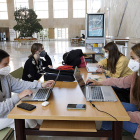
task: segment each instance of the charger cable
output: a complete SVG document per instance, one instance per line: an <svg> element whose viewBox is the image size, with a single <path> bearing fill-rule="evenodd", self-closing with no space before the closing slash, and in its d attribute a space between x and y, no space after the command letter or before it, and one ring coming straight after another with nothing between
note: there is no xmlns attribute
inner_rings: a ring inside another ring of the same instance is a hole
<svg viewBox="0 0 140 140"><path fill-rule="evenodd" d="M110 116L115 119L115 120L119 122L114 116L104 111L100 110L90 101L91 105L96 108L99 112L102 112ZM123 130L128 133L130 137L134 140L136 139L134 138L130 135L130 132L129 132L124 129L123 128L121 125L122 124L119 124L122 129Z"/></svg>

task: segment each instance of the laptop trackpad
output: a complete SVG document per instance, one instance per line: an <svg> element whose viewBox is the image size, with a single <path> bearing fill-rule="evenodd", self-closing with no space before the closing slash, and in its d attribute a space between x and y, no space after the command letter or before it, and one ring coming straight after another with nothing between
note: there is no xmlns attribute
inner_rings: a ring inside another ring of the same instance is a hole
<svg viewBox="0 0 140 140"><path fill-rule="evenodd" d="M103 92L105 96L111 96L111 93L106 91Z"/></svg>

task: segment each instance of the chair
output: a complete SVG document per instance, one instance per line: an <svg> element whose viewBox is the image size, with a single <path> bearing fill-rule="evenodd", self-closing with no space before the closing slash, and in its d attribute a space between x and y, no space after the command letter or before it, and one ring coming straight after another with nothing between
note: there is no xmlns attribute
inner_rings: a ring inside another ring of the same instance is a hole
<svg viewBox="0 0 140 140"><path fill-rule="evenodd" d="M13 137L14 131L14 129L7 127L7 128L0 130L0 139L3 140L9 140Z"/></svg>
<svg viewBox="0 0 140 140"><path fill-rule="evenodd" d="M20 68L10 73L14 78L17 78L22 79L23 69L23 67L20 67Z"/></svg>

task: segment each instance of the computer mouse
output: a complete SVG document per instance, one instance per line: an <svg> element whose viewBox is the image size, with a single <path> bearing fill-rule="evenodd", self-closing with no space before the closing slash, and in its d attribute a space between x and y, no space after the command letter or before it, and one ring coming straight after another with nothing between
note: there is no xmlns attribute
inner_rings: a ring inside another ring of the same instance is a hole
<svg viewBox="0 0 140 140"><path fill-rule="evenodd" d="M94 82L90 82L86 85L89 85L93 83Z"/></svg>
<svg viewBox="0 0 140 140"><path fill-rule="evenodd" d="M42 106L46 106L50 103L47 101L46 101L42 103Z"/></svg>

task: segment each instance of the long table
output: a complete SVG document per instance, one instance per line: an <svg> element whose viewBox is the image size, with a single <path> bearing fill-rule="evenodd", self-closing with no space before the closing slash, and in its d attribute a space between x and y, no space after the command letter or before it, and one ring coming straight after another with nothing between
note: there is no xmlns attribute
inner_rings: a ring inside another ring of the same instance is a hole
<svg viewBox="0 0 140 140"><path fill-rule="evenodd" d="M15 124L16 134L17 140L26 140L26 135L37 135L58 136L69 136L90 137L100 137L102 136L107 137L111 137L115 140L121 140L122 138L122 133L121 129L122 125L122 121L129 121L130 119L127 113L118 98L118 102L94 102L94 103L98 109L105 111L109 113L115 117L118 121L106 114L98 111L94 108L93 108L91 104L85 100L85 98L76 82L57 82L49 99L49 105L45 107L42 107L41 104L43 102L27 102L34 105L36 105L36 109L30 112L25 110L20 109L15 106L13 110L9 113L7 117L11 119L15 119ZM61 121L61 123L65 122L66 121L75 121L75 123L79 121L113 121L113 125L112 130L107 130L105 131L101 130L97 130L97 132L87 132L63 131L52 131L50 130L46 131L35 129L31 129L25 128L25 119L39 119L44 120ZM86 110L67 110L67 104L70 104L68 103L81 104L86 104L87 107ZM92 75L88 73L87 72L86 68L80 68L80 71L85 81L89 75ZM98 77L99 75L102 79L106 79L105 78L104 74L99 74ZM92 66L92 64L89 65Z"/></svg>

